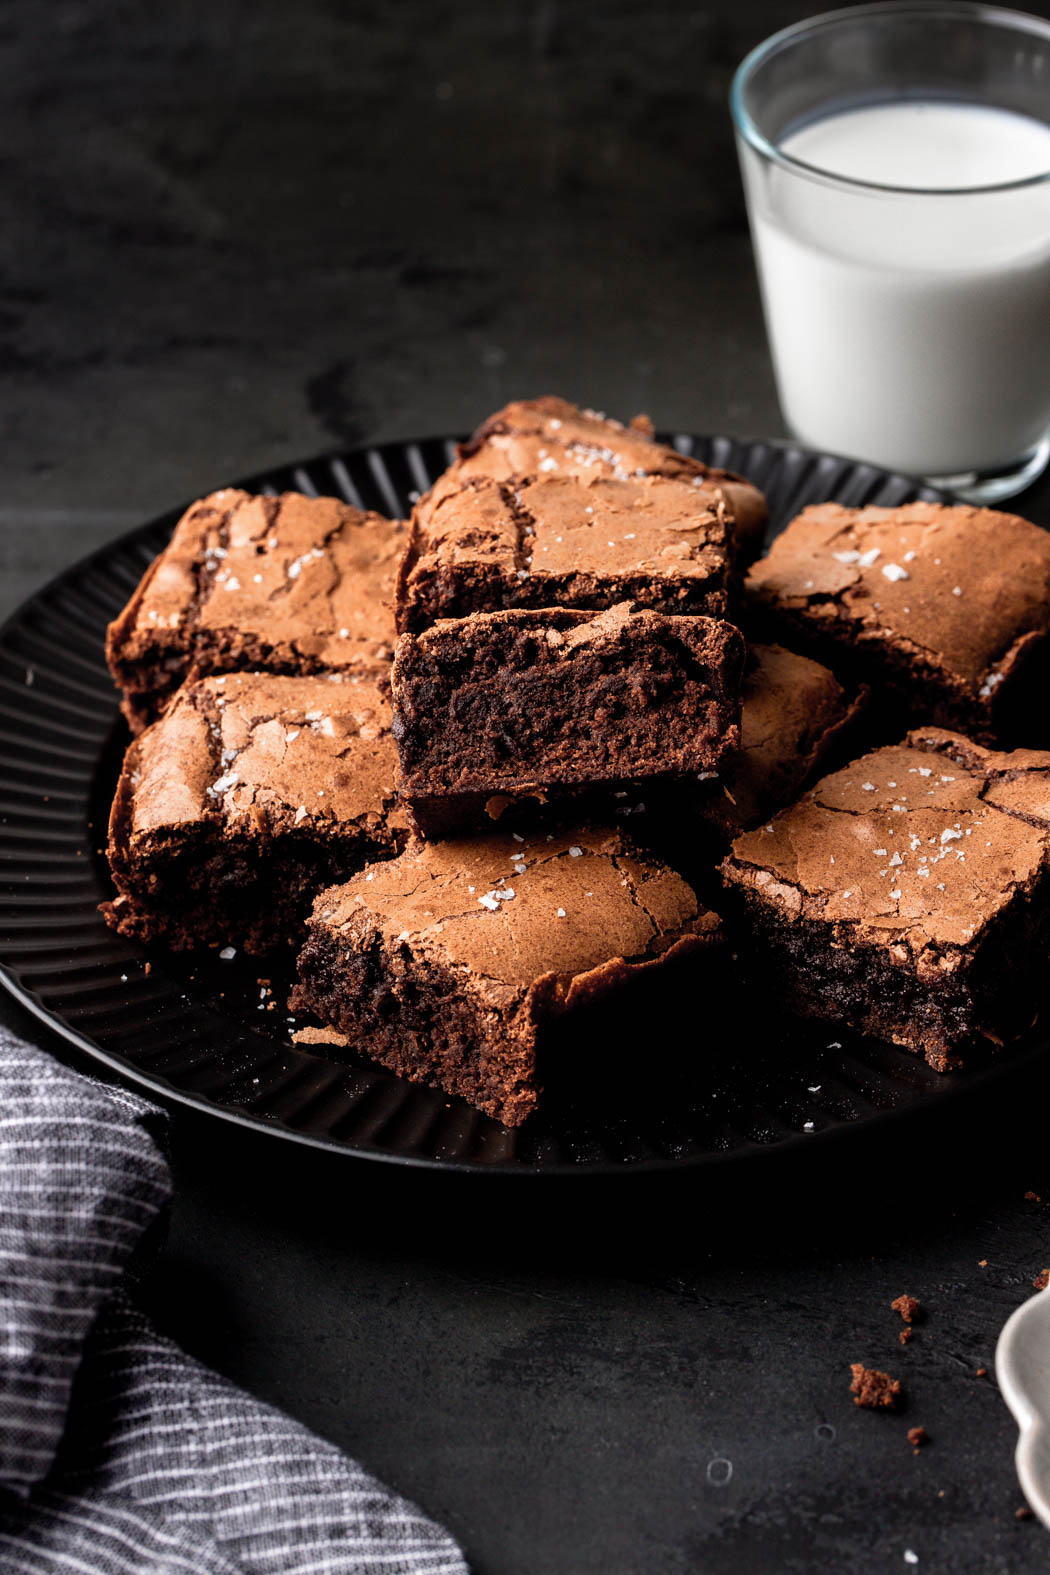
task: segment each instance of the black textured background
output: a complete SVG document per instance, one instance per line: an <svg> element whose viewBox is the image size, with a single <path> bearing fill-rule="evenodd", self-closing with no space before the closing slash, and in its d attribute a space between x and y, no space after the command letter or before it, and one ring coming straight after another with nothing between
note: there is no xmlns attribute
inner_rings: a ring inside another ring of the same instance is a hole
<svg viewBox="0 0 1050 1575"><path fill-rule="evenodd" d="M122 0L14 0L0 12L4 91L0 98L0 419L0 612L109 535L231 477L334 445L464 428L512 395L556 391L623 415L645 408L664 427L776 435L779 431L725 102L733 65L765 33L803 14L780 0L715 4L316 0L187 0L147 8ZM340 1443L452 1526L480 1575L903 1570L909 1548L923 1571L1042 1571L1049 1551L1040 1526L1015 1520L1014 1428L990 1375L997 1331L1050 1258L1050 1168L1045 1145L1046 1073L1010 1081L995 1097L824 1155L674 1183L439 1178L320 1156L180 1112L173 1122L178 1191L169 1244L146 1290L159 1322L199 1355ZM902 1376L909 1406L895 1418L851 1406L848 1362L860 1358ZM930 1317L903 1352L888 1302L903 1290L921 1297ZM1050 484L1024 502L1032 516L1050 522ZM919 1422L933 1442L915 1459L903 1433ZM703 1002L682 1038L703 1051ZM3 1019L39 1034L5 1001Z"/></svg>

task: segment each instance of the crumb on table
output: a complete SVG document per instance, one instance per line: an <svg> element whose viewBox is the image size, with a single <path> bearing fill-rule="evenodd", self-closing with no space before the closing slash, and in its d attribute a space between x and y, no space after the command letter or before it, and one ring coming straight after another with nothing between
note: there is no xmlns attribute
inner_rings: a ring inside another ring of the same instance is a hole
<svg viewBox="0 0 1050 1575"><path fill-rule="evenodd" d="M923 1318L923 1310L917 1298L903 1293L891 1302L891 1309L899 1313L906 1326L919 1321Z"/></svg>
<svg viewBox="0 0 1050 1575"><path fill-rule="evenodd" d="M929 1436L927 1430L922 1426L915 1426L907 1430L906 1436L909 1443L913 1448L917 1454L920 1447L929 1441Z"/></svg>
<svg viewBox="0 0 1050 1575"><path fill-rule="evenodd" d="M852 1378L850 1390L854 1396L854 1405L872 1408L897 1408L901 1395L901 1383L883 1371L866 1367L861 1363L852 1363L851 1368Z"/></svg>
<svg viewBox="0 0 1050 1575"><path fill-rule="evenodd" d="M1032 1283L1037 1290L1044 1290L1050 1282L1050 1269L1044 1269L1037 1274Z"/></svg>

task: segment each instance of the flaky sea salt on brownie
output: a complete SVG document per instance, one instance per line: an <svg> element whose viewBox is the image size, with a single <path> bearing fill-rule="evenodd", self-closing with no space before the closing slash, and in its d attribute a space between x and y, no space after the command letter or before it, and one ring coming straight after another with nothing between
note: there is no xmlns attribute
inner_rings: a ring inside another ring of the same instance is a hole
<svg viewBox="0 0 1050 1575"><path fill-rule="evenodd" d="M671 970L693 965L720 935L717 917L701 909L693 892L672 870L637 852L615 831L579 829L566 835L511 836L498 833L438 843L416 843L396 860L373 867L317 899L299 964L301 982L292 999L292 1011L310 1011L348 1037L348 1044L402 1076L456 1094L508 1125L518 1125L535 1109L545 1077L555 1075L554 1036L592 1003L638 985L652 990L652 1032L660 1038Z"/></svg>
<svg viewBox="0 0 1050 1575"><path fill-rule="evenodd" d="M562 609L484 613L440 621L421 634L401 636L393 668L394 730L400 761L399 791L418 828L428 837L490 824L523 801L555 802L632 783L664 782L713 768L738 745L739 691L745 644L738 630L726 622L700 617L669 616L623 603L601 613L577 613Z"/></svg>
<svg viewBox="0 0 1050 1575"><path fill-rule="evenodd" d="M463 475L485 475L499 480L522 475L563 474L587 479L599 475L622 479L657 475L721 489L730 507L737 542L745 558L758 551L768 514L763 493L736 473L714 468L655 440L650 419L637 415L627 426L596 411L580 408L563 399L551 396L511 403L487 419L461 447L453 471Z"/></svg>
<svg viewBox="0 0 1050 1575"><path fill-rule="evenodd" d="M330 498L312 498L290 492L274 498L227 488L196 503L181 517L170 543L149 568L127 606L108 629L107 662L125 697L122 708L134 732L156 718L191 669L196 675L233 670L266 670L294 675L339 669L386 679L395 639L392 606L396 570L407 536L405 526Z"/></svg>
<svg viewBox="0 0 1050 1575"><path fill-rule="evenodd" d="M311 901L320 888L383 856L393 856L407 840L407 826L393 791L396 765L389 703L373 681L348 675L301 678L263 674L218 675L185 685L164 717L132 742L125 759L111 812L108 853L118 897L102 909L110 925L129 937L178 949L206 943L263 952L278 944L299 941Z"/></svg>
<svg viewBox="0 0 1050 1575"><path fill-rule="evenodd" d="M761 827L737 838L722 868L727 885L741 897L744 915L787 1003L801 1014L842 1022L918 1051L939 1071L957 1064L968 1042L980 1036L997 1044L1030 1026L1044 982L1046 949L1050 941L1050 753L1038 751L993 752L943 729L916 730L900 745L875 750L821 781L797 803Z"/></svg>
<svg viewBox="0 0 1050 1575"><path fill-rule="evenodd" d="M459 479L450 473L414 509L410 542L397 579L397 623L401 631L419 632L438 619L503 609L560 606L583 610L603 610L625 600L666 613L722 617L727 609L731 565L727 518L721 503L686 483L654 477L620 481L597 476L587 481L556 475L513 481L485 478Z"/></svg>
<svg viewBox="0 0 1050 1575"><path fill-rule="evenodd" d="M1015 707L1035 669L1028 664L1038 651L1041 672L1050 617L1050 533L1014 515L970 507L917 503L891 508L848 509L831 503L808 508L775 540L767 556L751 568L746 587L749 598L771 628L835 666L853 672L883 692L889 691L907 716L957 728L991 741L1006 711Z"/></svg>

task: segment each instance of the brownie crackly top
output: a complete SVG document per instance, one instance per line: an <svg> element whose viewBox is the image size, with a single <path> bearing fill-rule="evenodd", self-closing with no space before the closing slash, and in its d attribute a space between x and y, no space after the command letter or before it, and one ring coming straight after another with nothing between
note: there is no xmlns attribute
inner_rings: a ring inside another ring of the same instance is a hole
<svg viewBox="0 0 1050 1575"><path fill-rule="evenodd" d="M998 686L1008 678L1027 646L1042 639L1050 623L1050 534L1017 516L979 508L916 503L894 508L849 509L832 503L808 507L773 543L768 554L749 571L746 589L753 600L806 635L864 647L896 648L911 663L916 682L934 682L949 705L953 700L976 715L991 708Z"/></svg>
<svg viewBox="0 0 1050 1575"><path fill-rule="evenodd" d="M418 505L413 518L412 539L398 578L398 628L418 632L437 618L505 608L559 605L597 611L627 600L663 611L721 616L726 611L729 574L729 529L721 502L686 483L656 478L623 480L595 477L588 481L552 476L500 482L484 477L463 481L450 473Z"/></svg>
<svg viewBox="0 0 1050 1575"><path fill-rule="evenodd" d="M627 425L551 395L533 400L512 402L486 420L460 449L454 473L503 479L523 475L558 474L586 479L601 475L623 480L656 475L720 488L727 499L741 543L756 547L767 517L765 501L758 489L733 472L711 467L654 439L652 424L647 417L637 416Z"/></svg>
<svg viewBox="0 0 1050 1575"><path fill-rule="evenodd" d="M318 899L313 918L330 933L378 930L387 943L406 943L414 953L487 979L510 999L549 974L562 978L565 1004L572 1004L574 981L615 959L656 959L678 943L699 944L719 933L716 915L700 910L692 889L672 870L635 852L615 830L578 830L570 834L518 836L495 833L439 843L414 844L394 862L374 866Z"/></svg>
<svg viewBox="0 0 1050 1575"><path fill-rule="evenodd" d="M172 539L147 572L128 605L109 628L106 654L115 677L126 690L126 712L135 727L153 718L170 691L191 666L202 672L261 669L288 672L342 669L383 677L389 669L395 637L392 604L397 565L407 536L404 525L329 498L312 498L293 493L270 498L227 488L195 503L179 521Z"/></svg>
<svg viewBox="0 0 1050 1575"><path fill-rule="evenodd" d="M397 820L394 787L396 764L389 703L371 680L347 675L302 678L261 674L230 674L186 684L164 719L137 740L128 761L132 772L124 833L130 846L196 822L221 820L227 832L263 838L303 828L315 832L352 824L379 829L392 812Z"/></svg>
<svg viewBox="0 0 1050 1575"><path fill-rule="evenodd" d="M738 837L722 870L731 884L750 888L789 920L819 920L843 927L853 939L890 948L934 971L948 954L970 948L1001 911L1044 873L1050 845L1050 753L1039 751L994 752L939 728L912 731L903 744L876 750L829 776L767 825Z"/></svg>

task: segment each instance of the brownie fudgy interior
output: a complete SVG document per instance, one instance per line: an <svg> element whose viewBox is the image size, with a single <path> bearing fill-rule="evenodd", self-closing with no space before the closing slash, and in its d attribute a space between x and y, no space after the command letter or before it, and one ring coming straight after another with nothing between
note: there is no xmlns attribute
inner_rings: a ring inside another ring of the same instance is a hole
<svg viewBox="0 0 1050 1575"><path fill-rule="evenodd" d="M797 1013L845 1022L919 1051L940 1071L958 1063L968 1042L980 1036L996 1044L1028 1027L1035 1012L1050 928L1050 753L1034 751L993 752L945 730L925 729L911 733L903 744L873 751L825 779L767 824L737 838L722 870L729 888L741 901L762 968L771 968L783 997Z"/></svg>
<svg viewBox="0 0 1050 1575"><path fill-rule="evenodd" d="M124 698L122 708L133 732L155 720L186 676L238 670L265 670L289 675L348 670L387 682L395 637L392 606L396 568L406 540L405 526L328 498L312 498L290 493L268 498L229 488L204 498L183 514L170 543L148 569L134 595L107 632L107 661Z"/></svg>
<svg viewBox="0 0 1050 1575"><path fill-rule="evenodd" d="M668 971L698 962L720 936L719 920L701 908L691 888L669 868L632 848L617 831L580 828L568 833L504 834L414 845L392 862L376 865L317 898L299 965L301 982L292 999L292 1010L313 1012L347 1036L347 1042L402 1076L461 1096L507 1125L518 1125L534 1110L545 1078L558 1073L543 1055L555 1029L576 1013L628 983L649 982L653 1033L675 1026L664 1018Z"/></svg>
<svg viewBox="0 0 1050 1575"><path fill-rule="evenodd" d="M731 624L699 617L674 617L622 604L598 615L556 609L478 614L437 623L420 635L402 635L393 670L394 730L400 761L399 791L422 832L433 837L472 824L499 817L507 801L537 795L541 800L652 779L663 780L714 768L738 743L739 685L744 653L742 637Z"/></svg>
<svg viewBox="0 0 1050 1575"><path fill-rule="evenodd" d="M318 888L404 846L408 830L393 791L396 766L389 704L373 681L347 676L296 678L263 674L215 676L185 685L166 715L132 742L125 759L111 812L108 853L118 896L103 909L108 922L125 936L180 949L200 944L235 945L255 954L300 941L307 912Z"/></svg>

